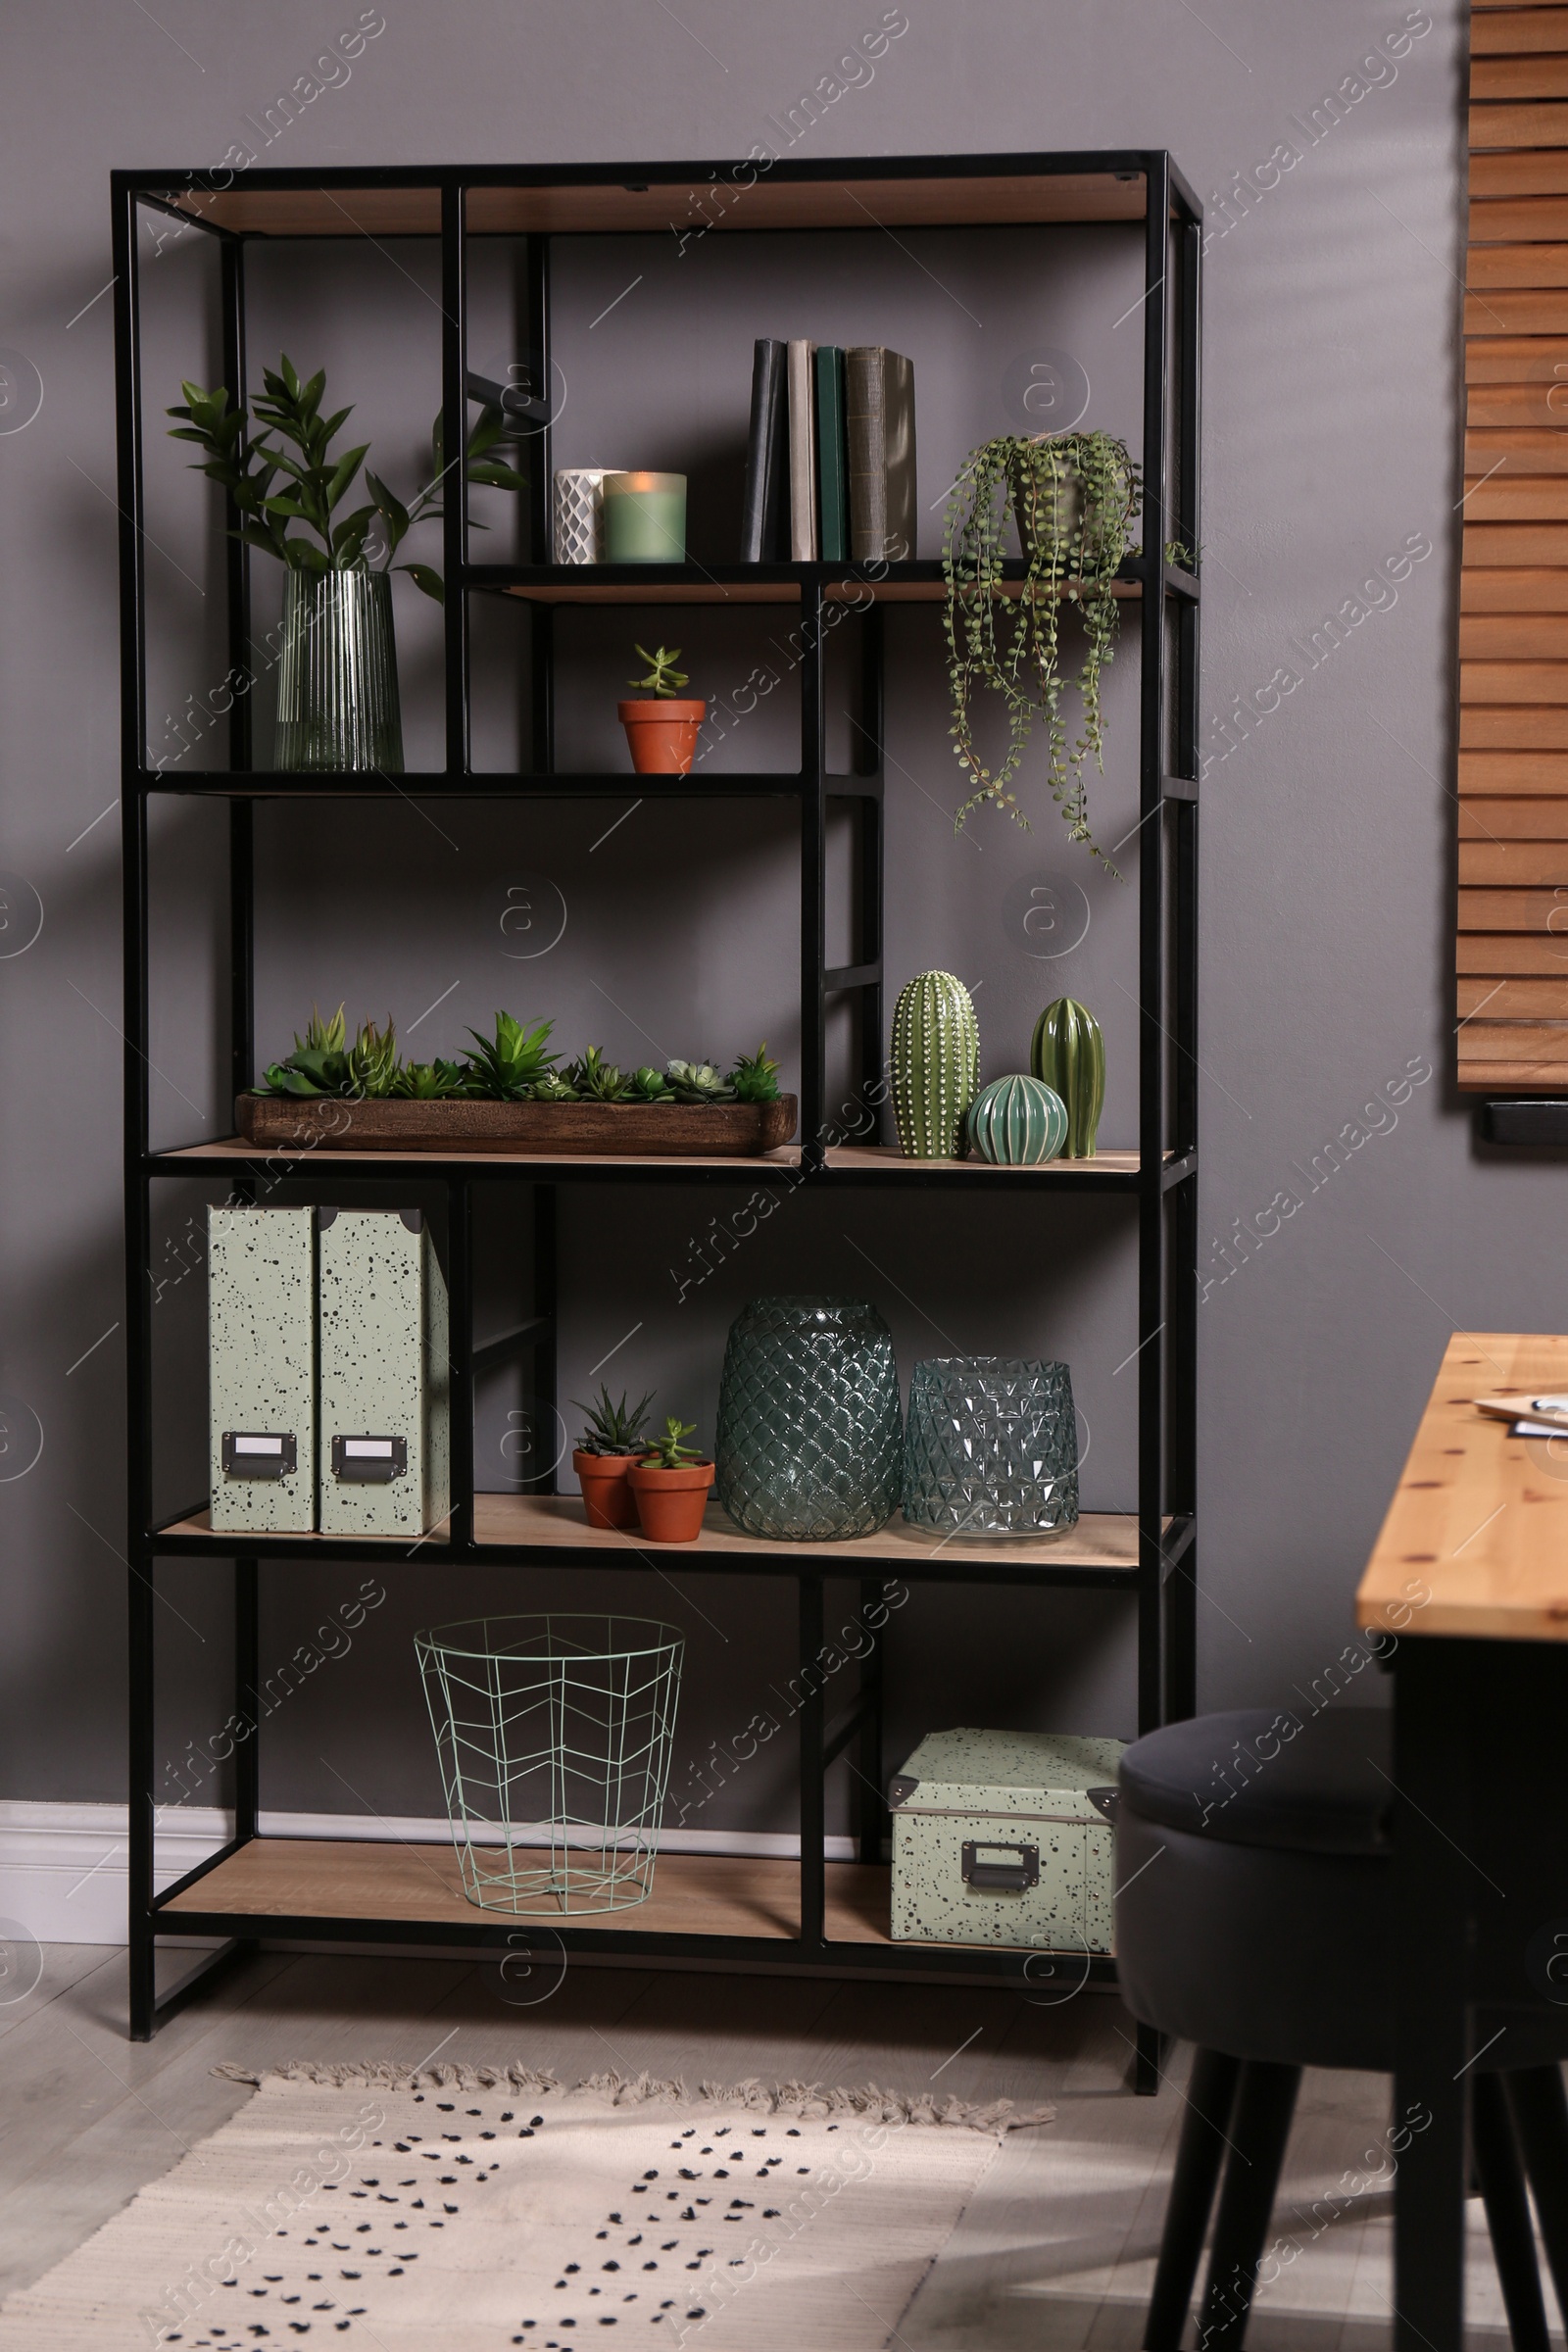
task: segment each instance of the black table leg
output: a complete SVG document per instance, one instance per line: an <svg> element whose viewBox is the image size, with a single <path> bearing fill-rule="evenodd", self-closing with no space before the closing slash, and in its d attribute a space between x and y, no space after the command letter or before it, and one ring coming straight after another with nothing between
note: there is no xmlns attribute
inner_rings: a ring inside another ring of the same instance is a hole
<svg viewBox="0 0 1568 2352"><path fill-rule="evenodd" d="M1482 1880L1471 1832L1468 1737L1473 1711L1471 1643L1455 1639L1406 1637L1396 1658L1393 1824L1396 1906L1396 2097L1395 2352L1462 2352L1464 2206L1470 2048L1470 1928Z"/></svg>

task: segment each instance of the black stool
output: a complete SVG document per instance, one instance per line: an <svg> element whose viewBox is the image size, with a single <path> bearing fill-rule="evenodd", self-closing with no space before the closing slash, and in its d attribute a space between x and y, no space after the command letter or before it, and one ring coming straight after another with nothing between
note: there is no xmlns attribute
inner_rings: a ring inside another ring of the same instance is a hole
<svg viewBox="0 0 1568 2352"><path fill-rule="evenodd" d="M1136 2019L1198 2046L1144 2342L1148 2352L1177 2352L1226 2151L1199 2340L1203 2352L1241 2352L1302 2069L1306 2066L1393 2072L1395 2040L1393 1874L1387 1835L1393 1769L1390 1718L1374 1710L1332 1708L1316 1716L1255 1710L1211 1715L1169 1727L1134 1743L1122 1761L1117 1825L1116 1950L1121 1992ZM1568 2055L1568 2018L1508 2021L1507 2044L1478 2058L1472 2083L1472 2154L1517 2352L1547 2352L1547 2329L1525 2178L1529 2176L1560 2308L1568 2317L1568 2111L1558 2060ZM1396 2163L1402 2122L1396 2118L1390 2141Z"/></svg>

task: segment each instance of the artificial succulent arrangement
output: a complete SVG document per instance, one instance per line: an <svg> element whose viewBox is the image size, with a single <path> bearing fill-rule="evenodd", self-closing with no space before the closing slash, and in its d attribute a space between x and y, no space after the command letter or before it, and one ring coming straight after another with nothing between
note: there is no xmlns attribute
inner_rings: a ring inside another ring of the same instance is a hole
<svg viewBox="0 0 1568 2352"><path fill-rule="evenodd" d="M441 519L445 471L443 417L438 412L431 431L431 476L406 505L367 466L363 480L370 499L338 516L369 449L366 444L332 455L331 444L353 411L350 406L323 417L324 369L303 381L285 353L277 370L264 369L264 391L250 406L262 435L250 437L244 407L231 408L225 386L209 391L182 380L183 402L166 412L180 420L170 436L197 444L207 454L197 467L226 490L241 520L232 535L296 570L321 574L363 567L370 529L379 516L384 544L383 569L405 570L425 594L443 601L442 576L426 564L391 562L403 540L415 525ZM508 430L501 408L486 404L467 438L464 466L467 480L515 492L527 488L526 476L489 455ZM291 456L279 443L290 442L299 456Z"/></svg>
<svg viewBox="0 0 1568 2352"><path fill-rule="evenodd" d="M592 1454L644 1456L653 1442L641 1436L655 1393L649 1391L635 1407L628 1404L628 1393L623 1391L618 1402L612 1399L607 1384L603 1384L596 1403L573 1400L588 1417L588 1425L578 1444L578 1451Z"/></svg>
<svg viewBox="0 0 1568 2352"><path fill-rule="evenodd" d="M430 1101L457 1099L514 1102L698 1104L765 1103L778 1100L777 1065L762 1044L755 1054L740 1054L725 1075L708 1060L672 1060L662 1072L647 1064L626 1075L594 1044L564 1067L550 1044L554 1023L544 1019L531 1024L498 1010L490 1036L469 1030L473 1048L461 1059L407 1063L399 1057L394 1024L366 1022L349 1041L343 1005L326 1021L315 1007L304 1035L295 1034L293 1053L268 1067L256 1092L274 1096Z"/></svg>

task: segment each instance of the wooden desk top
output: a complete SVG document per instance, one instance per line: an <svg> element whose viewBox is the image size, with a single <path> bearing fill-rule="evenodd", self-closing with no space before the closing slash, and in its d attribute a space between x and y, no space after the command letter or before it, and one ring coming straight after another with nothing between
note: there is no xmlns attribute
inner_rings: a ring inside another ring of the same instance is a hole
<svg viewBox="0 0 1568 2352"><path fill-rule="evenodd" d="M1568 1336L1459 1333L1451 1339L1395 1496L1358 1590L1356 1621L1362 1629L1477 1638L1568 1641L1568 1438L1516 1440L1507 1421L1480 1414L1471 1400L1478 1395L1568 1393Z"/></svg>

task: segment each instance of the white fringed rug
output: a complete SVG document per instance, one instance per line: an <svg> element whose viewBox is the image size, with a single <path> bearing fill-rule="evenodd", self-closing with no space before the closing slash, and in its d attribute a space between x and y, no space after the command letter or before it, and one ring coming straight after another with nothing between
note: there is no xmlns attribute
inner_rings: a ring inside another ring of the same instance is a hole
<svg viewBox="0 0 1568 2352"><path fill-rule="evenodd" d="M121 2352L166 2344L184 2352L359 2344L367 2352L581 2351L587 2343L737 2352L881 2352L1009 2129L1049 2123L1053 2112L789 2085L774 2090L597 2077L570 2089L525 2069L434 2067L418 2072L372 2066L222 2072L259 2085L248 2104L64 2262L0 2308L0 2352Z"/></svg>

